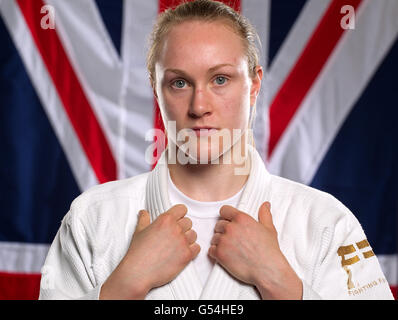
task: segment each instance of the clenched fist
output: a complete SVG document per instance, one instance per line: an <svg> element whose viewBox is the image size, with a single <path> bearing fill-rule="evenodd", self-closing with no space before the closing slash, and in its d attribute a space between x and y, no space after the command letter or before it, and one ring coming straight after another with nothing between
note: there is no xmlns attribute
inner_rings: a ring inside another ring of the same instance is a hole
<svg viewBox="0 0 398 320"><path fill-rule="evenodd" d="M259 207L258 218L258 222L249 215L231 206L225 205L220 210L221 220L217 222L214 234L208 254L224 267L232 276L246 283L254 285L259 291L263 299L301 299L302 291L302 283L289 264L279 247L276 230L273 223L269 202L265 202Z"/></svg>
<svg viewBox="0 0 398 320"><path fill-rule="evenodd" d="M196 232L192 228L192 223L190 219L186 217L187 209L183 204L178 204L159 216L155 221L151 223L149 213L145 210L140 211L136 229L133 235L130 246L125 256L120 263L101 288L100 299L143 299L150 289L161 286L169 282L175 278L191 260L197 256L200 250L199 245L195 242L197 238Z"/></svg>

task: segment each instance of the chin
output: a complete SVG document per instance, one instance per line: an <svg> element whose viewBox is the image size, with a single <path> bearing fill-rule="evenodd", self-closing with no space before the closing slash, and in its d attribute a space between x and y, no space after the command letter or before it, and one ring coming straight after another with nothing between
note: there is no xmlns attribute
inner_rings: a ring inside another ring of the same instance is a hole
<svg viewBox="0 0 398 320"><path fill-rule="evenodd" d="M178 152L177 160L181 164L230 164L236 159L232 159L235 154L232 155L232 149L235 149L240 146L239 141L242 142L241 137L234 138L231 144L231 140L221 139L209 139L204 137L197 139L188 139L178 145Z"/></svg>
<svg viewBox="0 0 398 320"><path fill-rule="evenodd" d="M188 156L197 164L216 164L225 163L223 160L223 156L229 152L231 148L231 145L226 146L214 145L203 143L201 146L200 143L194 151L188 152Z"/></svg>

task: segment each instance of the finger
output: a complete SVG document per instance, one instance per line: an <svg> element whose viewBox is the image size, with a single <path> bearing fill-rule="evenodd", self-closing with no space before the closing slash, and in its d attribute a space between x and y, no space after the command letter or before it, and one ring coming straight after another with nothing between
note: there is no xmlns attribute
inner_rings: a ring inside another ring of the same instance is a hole
<svg viewBox="0 0 398 320"><path fill-rule="evenodd" d="M146 228L150 223L150 215L148 211L144 210L140 210L135 232L139 232Z"/></svg>
<svg viewBox="0 0 398 320"><path fill-rule="evenodd" d="M216 245L212 245L209 247L208 254L211 258L216 259Z"/></svg>
<svg viewBox="0 0 398 320"><path fill-rule="evenodd" d="M196 243L194 243L190 245L190 249L192 253L192 260L196 258L196 257L199 253L201 249L201 247Z"/></svg>
<svg viewBox="0 0 398 320"><path fill-rule="evenodd" d="M258 221L263 225L267 227L271 226L273 227L272 215L270 209L270 203L266 201L260 207L258 213Z"/></svg>
<svg viewBox="0 0 398 320"><path fill-rule="evenodd" d="M215 245L215 246L219 244L220 239L222 235L221 233L215 233L212 238L211 243L211 245Z"/></svg>
<svg viewBox="0 0 398 320"><path fill-rule="evenodd" d="M267 202L265 202L261 204L258 211L258 220L261 224L266 225L270 224L269 223L269 203Z"/></svg>
<svg viewBox="0 0 398 320"><path fill-rule="evenodd" d="M215 226L214 231L218 233L225 233L225 227L229 222L230 224L230 221L222 219L217 222Z"/></svg>
<svg viewBox="0 0 398 320"><path fill-rule="evenodd" d="M186 206L183 204L177 204L170 208L166 213L168 213L174 217L176 221L177 221L183 218L186 214L188 210Z"/></svg>
<svg viewBox="0 0 398 320"><path fill-rule="evenodd" d="M186 232L192 228L192 223L191 219L190 219L186 217L185 217L181 219L177 222L180 226L183 232Z"/></svg>
<svg viewBox="0 0 398 320"><path fill-rule="evenodd" d="M185 237L187 238L188 242L190 245L194 243L197 239L197 233L192 229L188 230L190 231L185 232Z"/></svg>
<svg viewBox="0 0 398 320"><path fill-rule="evenodd" d="M224 219L231 221L232 221L235 216L240 212L239 210L229 205L223 205L220 210L220 216Z"/></svg>

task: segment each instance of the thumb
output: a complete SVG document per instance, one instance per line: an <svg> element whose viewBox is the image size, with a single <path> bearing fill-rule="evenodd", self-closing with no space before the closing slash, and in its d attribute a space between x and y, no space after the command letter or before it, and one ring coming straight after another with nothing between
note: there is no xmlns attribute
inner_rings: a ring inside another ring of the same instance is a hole
<svg viewBox="0 0 398 320"><path fill-rule="evenodd" d="M271 216L270 206L271 206L269 202L267 201L260 206L258 214L258 221L263 225L266 227L268 227L271 225L273 228L272 214Z"/></svg>
<svg viewBox="0 0 398 320"><path fill-rule="evenodd" d="M140 210L137 224L135 232L139 232L146 228L149 224L150 226L150 216L148 211L144 210Z"/></svg>

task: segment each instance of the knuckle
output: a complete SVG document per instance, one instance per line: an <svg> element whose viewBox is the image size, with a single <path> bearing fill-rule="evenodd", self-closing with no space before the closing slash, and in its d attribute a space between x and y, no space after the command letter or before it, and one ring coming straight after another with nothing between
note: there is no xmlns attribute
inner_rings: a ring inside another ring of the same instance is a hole
<svg viewBox="0 0 398 320"><path fill-rule="evenodd" d="M245 225L246 223L247 225L248 220L247 222L247 217L246 215L242 213L239 213L237 214L235 219L237 223Z"/></svg>
<svg viewBox="0 0 398 320"><path fill-rule="evenodd" d="M191 228L190 233L191 231L191 235L193 242L197 240L197 233L193 230Z"/></svg>
<svg viewBox="0 0 398 320"><path fill-rule="evenodd" d="M199 253L201 250L201 248L199 244L195 243L194 243L191 248L192 254L193 252L193 257L196 257Z"/></svg>
<svg viewBox="0 0 398 320"><path fill-rule="evenodd" d="M173 229L176 234L182 234L183 232L183 227L177 223L174 223Z"/></svg>
<svg viewBox="0 0 398 320"><path fill-rule="evenodd" d="M182 252L182 259L184 263L188 263L191 259L192 257L192 253L190 249L188 248L190 247L185 247L185 248Z"/></svg>
<svg viewBox="0 0 398 320"><path fill-rule="evenodd" d="M192 227L192 221L188 218L186 217L181 220L181 225L185 227L187 228L185 229L191 229Z"/></svg>
<svg viewBox="0 0 398 320"><path fill-rule="evenodd" d="M210 244L210 245L214 245L218 244L218 237L216 233L212 238Z"/></svg>
<svg viewBox="0 0 398 320"><path fill-rule="evenodd" d="M226 242L226 238L227 237L223 236L220 235L217 240L217 248L224 247Z"/></svg>
<svg viewBox="0 0 398 320"><path fill-rule="evenodd" d="M187 211L187 207L185 205L181 204L179 204L175 205L170 211L170 215L171 214L175 216L177 215L180 216L181 214L185 214Z"/></svg>
<svg viewBox="0 0 398 320"><path fill-rule="evenodd" d="M241 213L237 213L235 217L234 218L235 221L239 223L242 222L243 218L243 215Z"/></svg>
<svg viewBox="0 0 398 320"><path fill-rule="evenodd" d="M166 225L170 223L171 221L171 217L169 213L164 213L160 215L157 220L158 220L161 225Z"/></svg>
<svg viewBox="0 0 398 320"><path fill-rule="evenodd" d="M186 248L190 245L189 244L188 238L180 233L179 239L179 243L181 247L182 248Z"/></svg>
<svg viewBox="0 0 398 320"><path fill-rule="evenodd" d="M221 260L225 259L224 258L224 253L225 251L222 246L218 245L217 245L215 249L215 253L216 257L220 259Z"/></svg>
<svg viewBox="0 0 398 320"><path fill-rule="evenodd" d="M186 216L182 219L188 223L192 223L192 221L188 216L187 218Z"/></svg>
<svg viewBox="0 0 398 320"><path fill-rule="evenodd" d="M224 233L228 233L229 234L234 232L234 225L231 223L226 223L224 227Z"/></svg>
<svg viewBox="0 0 398 320"><path fill-rule="evenodd" d="M178 210L182 212L186 212L187 211L187 207L183 204L177 204L174 208L174 210Z"/></svg>

